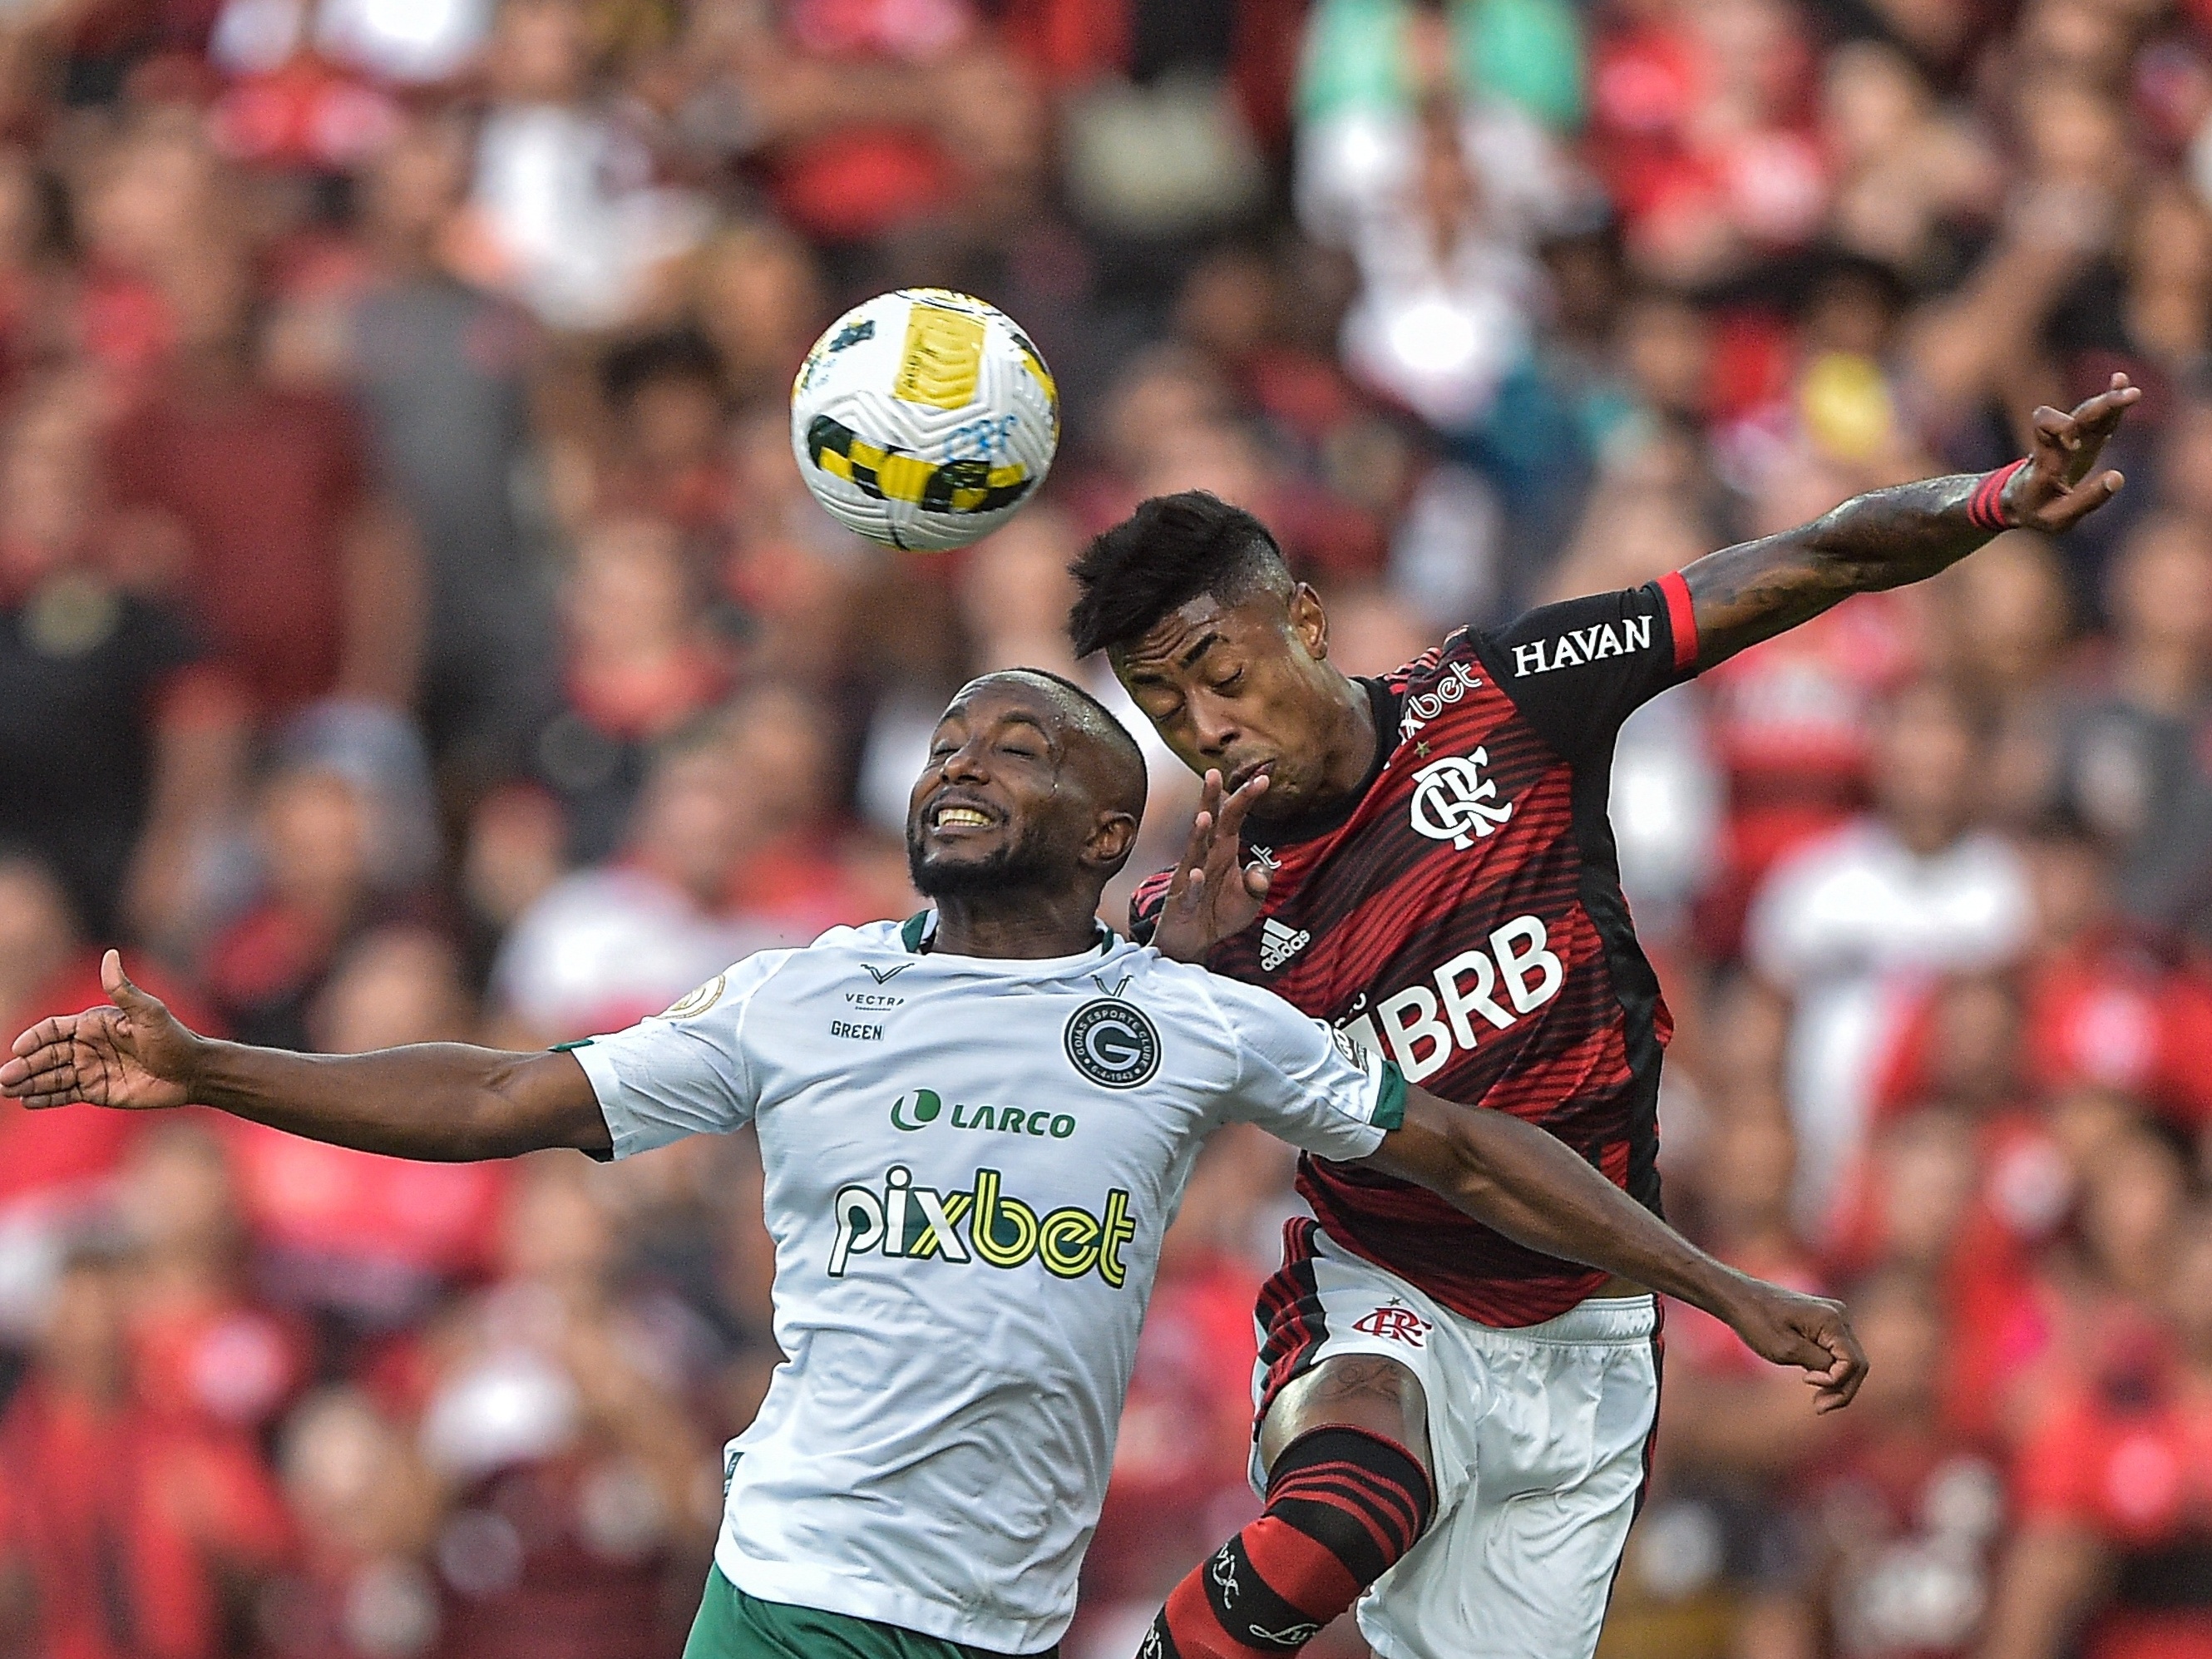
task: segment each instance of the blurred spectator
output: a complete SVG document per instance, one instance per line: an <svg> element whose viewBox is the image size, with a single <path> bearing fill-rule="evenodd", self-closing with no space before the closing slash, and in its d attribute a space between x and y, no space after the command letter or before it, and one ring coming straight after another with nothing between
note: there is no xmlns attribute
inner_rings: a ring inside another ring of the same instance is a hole
<svg viewBox="0 0 2212 1659"><path fill-rule="evenodd" d="M577 0L501 0L490 47L489 76L495 101L478 139L473 198L479 234L470 255L473 271L517 294L547 323L563 329L593 329L627 323L672 297L675 262L696 244L703 228L701 205L682 191L653 184L651 151L593 96L589 13Z"/></svg>
<svg viewBox="0 0 2212 1659"><path fill-rule="evenodd" d="M169 1413L260 1435L305 1382L310 1357L305 1329L260 1304L247 1280L248 1216L226 1142L209 1125L165 1122L139 1140L123 1173L122 1205L142 1260L131 1312L133 1345L145 1395Z"/></svg>
<svg viewBox="0 0 2212 1659"><path fill-rule="evenodd" d="M422 542L428 608L422 692L425 724L434 750L460 750L475 769L512 768L522 725L547 697L547 609L525 501L532 451L530 372L536 346L527 319L514 308L461 279L454 270L460 210L468 183L468 129L456 117L426 117L404 127L364 181L362 240L373 261L371 278L351 306L348 371L377 439L378 453Z"/></svg>
<svg viewBox="0 0 2212 1659"><path fill-rule="evenodd" d="M1990 1656L2035 1659L2076 1649L2095 1659L2196 1659L2212 1651L2212 1629L2201 1592L2208 1550L2212 1548L2212 1477L2208 1477L2212 1364L2212 1219L2201 1211L2175 1219L2169 1271L2160 1279L2169 1333L2161 1340L2090 1369L2051 1407L2021 1451L2021 1504L2027 1520L2006 1560L1990 1619Z"/></svg>
<svg viewBox="0 0 2212 1659"><path fill-rule="evenodd" d="M100 560L95 412L88 386L58 380L27 390L0 445L0 497L8 532L0 541L0 763L11 783L0 806L0 836L36 853L64 877L74 911L94 933L108 934L125 919L161 936L176 927L178 899L234 791L246 740L246 711L228 675L210 667L190 625L172 605L119 586Z"/></svg>
<svg viewBox="0 0 2212 1659"><path fill-rule="evenodd" d="M25 1650L116 1659L139 1653L206 1659L235 1650L233 1634L248 1612L258 1581L276 1565L289 1545L289 1523L273 1482L249 1439L172 1416L147 1397L131 1366L127 1326L130 1267L124 1259L90 1247L77 1251L62 1270L31 1371L0 1423L0 1574L11 1642Z"/></svg>
<svg viewBox="0 0 2212 1659"><path fill-rule="evenodd" d="M311 1659L410 1659L434 1650L441 1621L436 1585L425 1564L439 1510L436 1486L401 1425L361 1391L340 1387L312 1396L289 1420L279 1456L283 1488L299 1527L299 1547L291 1568L265 1586L256 1610L259 1653Z"/></svg>
<svg viewBox="0 0 2212 1659"><path fill-rule="evenodd" d="M1937 1388L1944 1351L1952 1336L1936 1297L1909 1276L1891 1275L1866 1286L1855 1299L1855 1319L1870 1357L1869 1382L1835 1445L1820 1456L1794 1498L1805 1558L1797 1612L1807 1626L1804 1650L1876 1659L1936 1659L1973 1654L1990 1595L1994 1552L2008 1510L2003 1474L1990 1449L1945 1419Z"/></svg>
<svg viewBox="0 0 2212 1659"><path fill-rule="evenodd" d="M260 1243L262 1278L273 1293L289 1304L337 1315L355 1329L381 1333L404 1326L430 1309L447 1285L479 1276L489 1267L507 1172L498 1164L422 1164L327 1146L246 1124L234 1132L240 1207ZM444 938L419 927L389 924L363 934L337 959L306 1012L307 1032L317 1053L352 1053L406 1043L467 1040L476 1034L474 1012L456 951Z"/></svg>
<svg viewBox="0 0 2212 1659"><path fill-rule="evenodd" d="M440 1342L422 1425L424 1456L458 1496L434 1546L447 1603L446 1651L466 1659L532 1655L618 1659L669 1651L690 1620L720 1492L711 1452L690 1424L668 1356L653 1344L616 1278L617 1244L586 1166L556 1157L524 1164L507 1210L502 1281L462 1310Z"/></svg>
<svg viewBox="0 0 2212 1659"><path fill-rule="evenodd" d="M613 852L637 796L653 747L711 707L727 689L731 672L721 643L702 621L700 588L673 524L641 513L600 519L586 530L563 584L560 604L565 648L562 709L538 731L534 746L537 770L561 801L568 820L569 853L581 861L596 861Z"/></svg>
<svg viewBox="0 0 2212 1659"><path fill-rule="evenodd" d="M516 1045L555 1042L622 1026L664 1007L743 953L745 943L719 920L744 826L732 764L720 733L710 729L665 749L656 759L628 829L622 860L570 875L550 888L515 921L494 969L491 985L503 1018L517 1027Z"/></svg>
<svg viewBox="0 0 2212 1659"><path fill-rule="evenodd" d="M2132 882L2172 860L2171 842L2197 843L2182 806L2197 779L2211 770L2201 751L2212 715L2212 544L2204 527L2182 518L2159 515L2137 526L2109 573L2109 609L2113 623L2110 654L2093 678L2062 705L2057 745L2057 794L2068 807L2106 838Z"/></svg>
<svg viewBox="0 0 2212 1659"><path fill-rule="evenodd" d="M1796 1010L1789 1058L1790 1106L1801 1143L1799 1214L1810 1224L1826 1219L1838 1174L1863 1140L1871 1108L1872 1059L1915 975L1999 963L2024 942L2029 915L2026 873L2014 851L1973 823L1987 756L1982 734L1954 695L1931 683L1901 691L1887 709L1874 758L1875 811L1807 846L1774 868L1755 902L1748 933L1750 953L1763 976L1793 996Z"/></svg>
<svg viewBox="0 0 2212 1659"><path fill-rule="evenodd" d="M135 516L138 535L174 550L167 581L207 632L219 662L251 690L264 718L285 716L319 697L336 696L404 708L416 695L422 614L418 553L410 530L380 503L363 468L365 446L352 411L326 393L272 387L258 373L251 314L252 293L245 252L202 234L167 270L162 296L177 337L174 362L143 408L123 419L110 443L106 467L119 506Z"/></svg>

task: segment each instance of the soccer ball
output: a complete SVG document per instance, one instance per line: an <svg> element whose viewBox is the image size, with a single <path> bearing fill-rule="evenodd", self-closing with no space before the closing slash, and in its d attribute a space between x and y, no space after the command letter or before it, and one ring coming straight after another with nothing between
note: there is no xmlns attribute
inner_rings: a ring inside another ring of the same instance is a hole
<svg viewBox="0 0 2212 1659"><path fill-rule="evenodd" d="M910 289L879 295L845 313L813 345L797 375L792 398L792 441L799 471L817 501L845 526L878 543L902 550L943 550L965 545L1005 522L1043 481L1059 438L1059 401L1054 380L1035 345L1007 316L982 301L941 289Z"/></svg>

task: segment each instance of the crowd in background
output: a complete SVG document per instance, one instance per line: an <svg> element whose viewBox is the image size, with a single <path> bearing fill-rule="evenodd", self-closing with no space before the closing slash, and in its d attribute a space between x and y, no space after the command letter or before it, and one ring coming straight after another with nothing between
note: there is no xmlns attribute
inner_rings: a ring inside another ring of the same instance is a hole
<svg viewBox="0 0 2212 1659"><path fill-rule="evenodd" d="M0 1033L95 1000L102 945L202 1030L331 1053L444 1037L542 1047L653 1013L741 954L911 908L899 829L927 724L969 672L1024 662L1111 683L1063 642L1068 558L1146 495L1200 486L1260 512L1329 603L1335 660L1381 672L1460 625L1653 576L1887 483L2008 460L2035 404L2071 404L2124 368L2148 392L2114 447L2129 489L2062 546L2015 532L1923 587L1863 598L1650 705L1623 733L1613 799L1626 884L1680 1022L1662 1106L1669 1214L1731 1262L1852 1297L1874 1380L1838 1418L1692 1310L1672 1310L1658 1468L1612 1604L1609 1659L2205 1659L2212 1636L2212 3L2124 0L16 0L0 26ZM481 1168L394 1164L189 1113L155 1119L0 1108L0 1654L31 1659L657 1659L679 1651L720 1507L719 1443L747 1423L775 1363L757 1152L743 1134L600 1169L568 1153ZM1067 435L1048 489L1006 531L953 556L894 556L836 530L791 462L785 396L804 349L845 304L907 283L962 288L1015 314L1058 373ZM1292 1201L1283 1149L1230 1132L1208 1150L1168 1244L1068 1659L1127 1656L1165 1588L1246 1518L1251 1298ZM1194 791L1155 744L1152 811L1131 878L1173 858Z"/></svg>

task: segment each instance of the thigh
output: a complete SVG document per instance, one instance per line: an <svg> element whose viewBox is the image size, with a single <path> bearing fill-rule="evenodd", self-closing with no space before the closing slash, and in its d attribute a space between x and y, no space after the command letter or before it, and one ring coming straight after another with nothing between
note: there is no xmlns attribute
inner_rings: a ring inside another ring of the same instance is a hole
<svg viewBox="0 0 2212 1659"><path fill-rule="evenodd" d="M1346 1425L1382 1436L1407 1447L1434 1479L1431 1401L1437 1387L1431 1343L1440 1315L1401 1280L1358 1259L1322 1254L1314 1224L1300 1221L1286 1231L1285 1264L1262 1288L1256 1316L1261 1345L1254 1385L1259 1419L1255 1455L1255 1484L1264 1488L1266 1471L1290 1443L1320 1428Z"/></svg>
<svg viewBox="0 0 2212 1659"><path fill-rule="evenodd" d="M1468 1428L1472 1465L1462 1496L1414 1549L1376 1584L1358 1611L1362 1632L1382 1659L1587 1659L1595 1650L1613 1578L1644 1487L1659 1389L1656 1354L1648 1342L1607 1347L1538 1350L1525 1356L1487 1354L1484 1420Z"/></svg>

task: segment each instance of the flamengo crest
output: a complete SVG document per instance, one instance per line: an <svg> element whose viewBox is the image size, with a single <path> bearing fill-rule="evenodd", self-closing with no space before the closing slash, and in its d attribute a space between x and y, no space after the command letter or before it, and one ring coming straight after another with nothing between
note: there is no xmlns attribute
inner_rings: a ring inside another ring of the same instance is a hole
<svg viewBox="0 0 2212 1659"><path fill-rule="evenodd" d="M1498 784L1480 772L1490 762L1485 747L1478 747L1468 757L1447 757L1422 768L1413 775L1414 789L1410 804L1411 827L1426 837L1451 842L1456 849L1466 850L1474 839L1487 838L1509 820L1513 810L1511 802L1498 802Z"/></svg>

